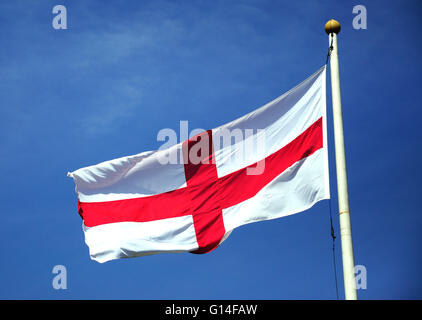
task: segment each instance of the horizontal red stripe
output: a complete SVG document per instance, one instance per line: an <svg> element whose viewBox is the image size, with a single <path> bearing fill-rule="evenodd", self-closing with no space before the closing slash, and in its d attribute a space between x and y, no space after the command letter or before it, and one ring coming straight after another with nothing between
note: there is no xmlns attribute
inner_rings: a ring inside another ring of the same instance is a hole
<svg viewBox="0 0 422 320"><path fill-rule="evenodd" d="M178 217L191 214L189 203L186 200L186 187L161 194L150 196L131 199L120 200L101 202L80 202L80 213L83 218L85 226L90 227L109 223L124 222L144 222L169 218Z"/></svg>

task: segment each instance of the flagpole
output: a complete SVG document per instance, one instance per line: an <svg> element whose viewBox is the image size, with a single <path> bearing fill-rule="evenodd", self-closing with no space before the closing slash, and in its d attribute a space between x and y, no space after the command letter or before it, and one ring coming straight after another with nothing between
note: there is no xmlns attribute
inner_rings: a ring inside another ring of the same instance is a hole
<svg viewBox="0 0 422 320"><path fill-rule="evenodd" d="M325 26L325 30L329 37L329 41L331 53L330 63L332 94L333 119L334 125L335 154L336 164L338 196L341 242L342 251L343 271L345 298L347 300L357 300L357 295L355 279L353 249L351 228L347 181L343 126L340 88L339 69L337 40L337 36L341 28L339 23L335 20L329 20Z"/></svg>

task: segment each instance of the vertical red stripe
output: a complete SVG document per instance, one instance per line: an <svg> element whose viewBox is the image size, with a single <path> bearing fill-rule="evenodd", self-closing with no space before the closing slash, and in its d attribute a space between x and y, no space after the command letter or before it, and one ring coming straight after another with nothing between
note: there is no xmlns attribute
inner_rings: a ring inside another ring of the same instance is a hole
<svg viewBox="0 0 422 320"><path fill-rule="evenodd" d="M194 224L199 249L193 253L206 253L216 248L225 234L225 229L222 214L222 209L220 201L218 201L218 179L214 156L212 138L212 131L208 130L189 139L183 145L183 150L185 166L185 174Z"/></svg>

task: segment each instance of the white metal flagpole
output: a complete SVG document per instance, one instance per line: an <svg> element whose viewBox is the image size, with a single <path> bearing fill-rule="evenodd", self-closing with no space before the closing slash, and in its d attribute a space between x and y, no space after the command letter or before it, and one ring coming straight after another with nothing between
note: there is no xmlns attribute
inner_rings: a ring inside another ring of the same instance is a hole
<svg viewBox="0 0 422 320"><path fill-rule="evenodd" d="M356 300L357 296L354 267L354 260L352 238L349 206L347 180L344 140L341 99L340 87L337 36L341 28L340 23L335 20L329 20L325 26L325 30L329 37L329 43L331 47L330 67L331 75L332 97L335 149L337 181L341 242L342 252L343 272L345 295L346 300Z"/></svg>

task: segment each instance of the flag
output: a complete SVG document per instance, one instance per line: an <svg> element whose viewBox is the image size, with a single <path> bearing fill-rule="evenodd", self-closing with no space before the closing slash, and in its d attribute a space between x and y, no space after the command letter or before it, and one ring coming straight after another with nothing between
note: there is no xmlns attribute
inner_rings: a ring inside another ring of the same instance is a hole
<svg viewBox="0 0 422 320"><path fill-rule="evenodd" d="M104 162L68 173L74 179L78 201L78 210L83 221L82 226L91 258L101 263L109 260L168 252L206 253L218 247L229 235L233 229L249 223L278 218L306 210L318 201L330 198L326 133L326 71L324 66L300 84L269 103L233 121L211 130L203 131L180 143L154 151L149 151Z"/></svg>

